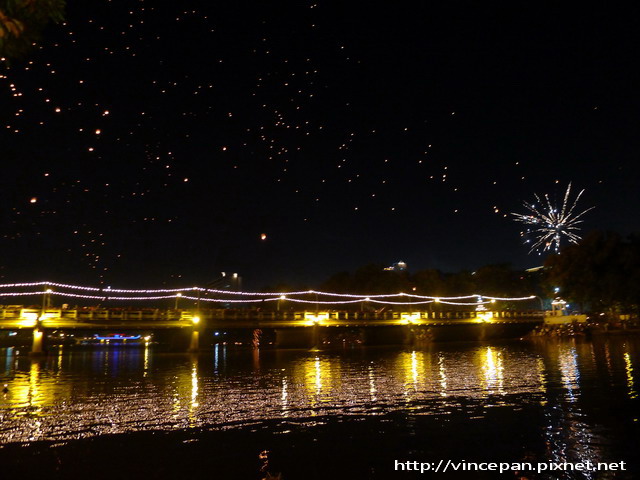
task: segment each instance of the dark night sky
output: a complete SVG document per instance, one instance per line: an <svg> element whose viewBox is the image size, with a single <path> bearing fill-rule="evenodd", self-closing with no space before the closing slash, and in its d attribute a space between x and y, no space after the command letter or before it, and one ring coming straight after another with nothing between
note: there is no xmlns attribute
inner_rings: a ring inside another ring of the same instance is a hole
<svg viewBox="0 0 640 480"><path fill-rule="evenodd" d="M639 12L600 7L587 10L519 3L505 9L461 2L392 3L380 7L368 2L302 3L273 7L270 2L69 2L66 25L51 26L40 49L0 70L0 199L0 277L3 282L45 280L120 286L191 285L213 280L222 270L240 272L247 286L258 288L267 283L319 282L331 274L373 262L388 264L404 259L411 269L469 270L488 263L509 262L520 268L539 265L544 257L529 254L510 212L524 212L522 201L532 201L534 193L547 193L560 201L569 181L575 194L585 188L579 207L597 206L584 217L583 232L599 228L627 234L640 229L638 73Z"/></svg>

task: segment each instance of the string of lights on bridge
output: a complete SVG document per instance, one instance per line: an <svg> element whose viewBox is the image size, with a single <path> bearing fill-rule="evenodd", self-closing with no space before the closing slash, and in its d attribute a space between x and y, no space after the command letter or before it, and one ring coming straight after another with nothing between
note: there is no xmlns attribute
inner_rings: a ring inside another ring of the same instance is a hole
<svg viewBox="0 0 640 480"><path fill-rule="evenodd" d="M499 301L531 301L537 296L507 297L499 297L476 294L457 296L430 296L405 293L387 294L351 294L310 290L287 292L259 292L235 291L194 287L166 289L120 289L108 287L103 288L50 282L24 283L0 284L0 297L13 297L43 295L53 295L63 297L94 300L133 301L141 301L175 299L214 303L256 303L278 301L287 301L299 303L333 305L339 305L366 302L393 305L414 305L440 303L448 305L477 306L485 305ZM4 291L10 289L39 288L43 290L29 291ZM322 300L317 297L333 297L338 299ZM314 299L296 297L313 295ZM410 301L399 301L390 299L410 299ZM52 290L54 289L72 290L71 292ZM236 298L219 298L219 296L230 296ZM218 297L208 297L209 293ZM131 294L125 297L120 294Z"/></svg>

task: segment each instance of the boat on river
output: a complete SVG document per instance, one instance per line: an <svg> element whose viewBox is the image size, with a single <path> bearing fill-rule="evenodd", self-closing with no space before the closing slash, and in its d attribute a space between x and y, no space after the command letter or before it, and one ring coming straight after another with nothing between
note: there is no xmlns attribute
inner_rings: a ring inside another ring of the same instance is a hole
<svg viewBox="0 0 640 480"><path fill-rule="evenodd" d="M74 338L76 345L80 345L87 346L91 345L100 346L141 346L148 345L151 340L151 336L149 335L144 336L140 334L130 335L132 334L116 333L108 333L104 334L96 334Z"/></svg>

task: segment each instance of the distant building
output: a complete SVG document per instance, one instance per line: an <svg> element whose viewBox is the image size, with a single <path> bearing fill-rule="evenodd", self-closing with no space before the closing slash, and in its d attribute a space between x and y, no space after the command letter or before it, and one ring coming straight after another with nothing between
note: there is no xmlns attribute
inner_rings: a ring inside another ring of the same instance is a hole
<svg viewBox="0 0 640 480"><path fill-rule="evenodd" d="M386 271L394 271L399 272L406 271L407 269L407 265L404 261L400 261L395 263L388 267L383 268Z"/></svg>

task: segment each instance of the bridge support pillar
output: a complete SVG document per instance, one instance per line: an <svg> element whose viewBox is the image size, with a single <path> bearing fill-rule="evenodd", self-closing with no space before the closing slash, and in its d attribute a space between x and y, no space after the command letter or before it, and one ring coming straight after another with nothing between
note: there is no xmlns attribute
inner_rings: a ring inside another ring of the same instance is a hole
<svg viewBox="0 0 640 480"><path fill-rule="evenodd" d="M199 351L199 332L198 330L194 330L191 335L190 346L189 344L188 352L195 352Z"/></svg>
<svg viewBox="0 0 640 480"><path fill-rule="evenodd" d="M32 346L31 350L28 354L34 356L39 356L44 354L43 346L43 342L44 332L36 327L33 331L33 335Z"/></svg>
<svg viewBox="0 0 640 480"><path fill-rule="evenodd" d="M319 348L321 345L322 341L320 328L317 324L312 327L312 331L311 338L312 348Z"/></svg>
<svg viewBox="0 0 640 480"><path fill-rule="evenodd" d="M487 340L488 334L488 329L487 325L483 323L483 324L480 325L479 337L478 340L483 341Z"/></svg>

